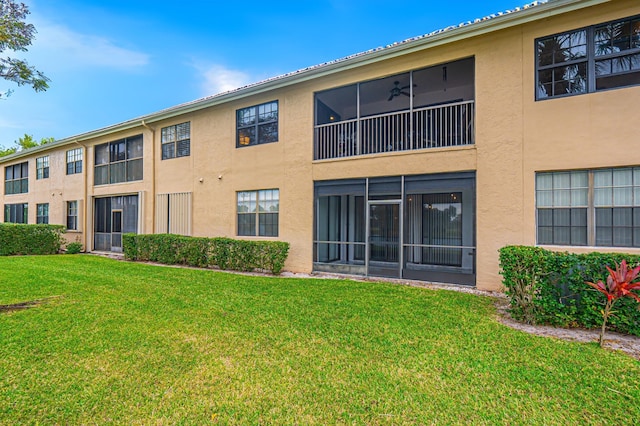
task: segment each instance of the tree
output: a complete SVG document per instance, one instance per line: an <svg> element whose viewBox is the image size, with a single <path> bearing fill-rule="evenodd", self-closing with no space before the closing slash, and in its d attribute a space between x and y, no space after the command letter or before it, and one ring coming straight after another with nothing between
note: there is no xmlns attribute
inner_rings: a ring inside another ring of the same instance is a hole
<svg viewBox="0 0 640 426"><path fill-rule="evenodd" d="M35 27L31 24L24 22L26 16L30 13L27 6L22 3L17 3L13 0L0 0L0 54L6 50L17 52L22 51L26 51L36 33ZM24 60L8 57L0 57L0 76L6 80L16 83L18 86L29 85L37 92L47 90L49 79L41 72L31 66ZM4 93L0 93L0 99L5 98L12 92L9 90Z"/></svg>
<svg viewBox="0 0 640 426"><path fill-rule="evenodd" d="M0 157L2 157L10 155L16 152L17 151L17 147L13 147L7 148L0 147Z"/></svg>
<svg viewBox="0 0 640 426"><path fill-rule="evenodd" d="M40 145L33 137L32 135L24 134L24 136L19 138L18 140L14 142L20 150L24 150L36 147Z"/></svg>
<svg viewBox="0 0 640 426"><path fill-rule="evenodd" d="M39 141L35 140L32 135L25 134L13 143L15 146L7 148L0 147L0 157L10 155L16 152L32 148L53 142L55 139L52 137L47 138L43 138Z"/></svg>

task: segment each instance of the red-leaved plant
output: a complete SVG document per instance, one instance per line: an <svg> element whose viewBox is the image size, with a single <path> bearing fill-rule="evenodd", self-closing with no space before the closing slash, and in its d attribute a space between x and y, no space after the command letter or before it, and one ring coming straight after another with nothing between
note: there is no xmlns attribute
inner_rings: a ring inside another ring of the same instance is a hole
<svg viewBox="0 0 640 426"><path fill-rule="evenodd" d="M599 341L600 346L603 347L606 326L608 318L613 314L612 308L615 302L619 299L626 296L634 298L638 302L640 302L640 295L632 292L635 290L640 290L640 282L635 281L640 273L640 264L634 268L628 267L626 261L623 259L619 266L616 262L616 269L614 270L606 266L609 273L605 283L601 280L596 283L590 282L585 283L589 285L605 295L607 299L605 307L602 311L603 321Z"/></svg>

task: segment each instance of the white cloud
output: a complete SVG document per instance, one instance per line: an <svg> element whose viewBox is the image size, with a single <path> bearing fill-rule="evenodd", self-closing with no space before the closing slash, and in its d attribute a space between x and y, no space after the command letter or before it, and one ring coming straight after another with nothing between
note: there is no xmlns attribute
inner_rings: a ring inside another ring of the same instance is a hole
<svg viewBox="0 0 640 426"><path fill-rule="evenodd" d="M38 32L33 45L29 48L30 56L50 58L47 63L66 68L95 67L103 67L119 69L136 69L149 64L149 55L145 53L118 46L115 42L104 37L88 34L79 33L61 25L51 24L45 21L34 22Z"/></svg>
<svg viewBox="0 0 640 426"><path fill-rule="evenodd" d="M224 92L244 86L251 82L251 78L247 73L237 70L230 69L220 65L215 65L206 67L195 66L201 73L204 80L202 84L202 88L204 96L207 96Z"/></svg>

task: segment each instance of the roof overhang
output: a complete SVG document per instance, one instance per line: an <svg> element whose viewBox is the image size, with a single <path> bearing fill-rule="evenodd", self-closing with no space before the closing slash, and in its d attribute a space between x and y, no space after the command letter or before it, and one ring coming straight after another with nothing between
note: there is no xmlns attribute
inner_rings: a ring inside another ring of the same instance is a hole
<svg viewBox="0 0 640 426"><path fill-rule="evenodd" d="M356 54L320 65L310 67L227 92L200 99L172 107L150 114L92 131L76 135L0 158L0 163L12 161L32 154L65 145L73 144L111 134L137 128L181 115L282 88L356 68L444 45L512 27L613 1L614 0L551 0L547 2L531 5L470 22L448 27L429 34L365 52Z"/></svg>

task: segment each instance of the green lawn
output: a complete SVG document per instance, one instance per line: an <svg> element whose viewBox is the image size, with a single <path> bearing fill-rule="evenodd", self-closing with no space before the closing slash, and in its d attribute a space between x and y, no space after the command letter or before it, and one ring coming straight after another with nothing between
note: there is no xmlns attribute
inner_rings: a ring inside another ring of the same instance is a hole
<svg viewBox="0 0 640 426"><path fill-rule="evenodd" d="M579 344L528 335L497 323L490 299L455 292L426 290L398 285L332 280L264 278L130 263L83 255L0 258L0 305L58 296L32 309L0 313L0 424L30 423L51 424L430 424L632 424L640 418L640 363L624 354L602 350L595 344Z"/></svg>

